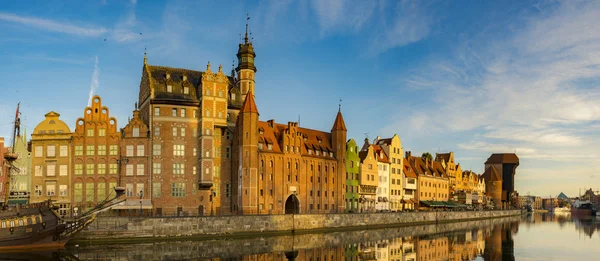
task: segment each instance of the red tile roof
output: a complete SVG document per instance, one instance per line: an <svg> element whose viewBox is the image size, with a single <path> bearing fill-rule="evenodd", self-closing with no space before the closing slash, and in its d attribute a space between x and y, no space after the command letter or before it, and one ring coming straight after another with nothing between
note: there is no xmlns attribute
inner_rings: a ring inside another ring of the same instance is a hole
<svg viewBox="0 0 600 261"><path fill-rule="evenodd" d="M248 92L245 100L240 111L240 113L247 112L258 113L257 107L254 100L253 94L252 92Z"/></svg>
<svg viewBox="0 0 600 261"><path fill-rule="evenodd" d="M301 133L304 145L300 149L301 155L315 157L332 158L329 153L333 151L331 141L331 133L311 129L296 127L296 131ZM286 132L290 127L289 125L281 124L270 121L265 122L263 121L258 121L259 136L259 142L264 143L262 151L268 151L268 144L272 144L272 148L271 151L281 153L285 151L281 148L280 144ZM313 153L309 155L308 152L309 149L313 150ZM316 151L320 151L319 155L316 155Z"/></svg>
<svg viewBox="0 0 600 261"><path fill-rule="evenodd" d="M347 131L345 123L342 116L341 111L338 111L338 113L336 116L336 118L334 124L332 128L332 131L336 130L340 130Z"/></svg>
<svg viewBox="0 0 600 261"><path fill-rule="evenodd" d="M405 160L407 159L403 160L403 171L407 178L408 177L417 178L417 174L416 174L408 161L409 160Z"/></svg>
<svg viewBox="0 0 600 261"><path fill-rule="evenodd" d="M380 145L373 145L373 149L374 155L378 162L389 163L390 163L390 161L387 155L383 149Z"/></svg>
<svg viewBox="0 0 600 261"><path fill-rule="evenodd" d="M489 166L483 174L483 176L485 180L494 181L502 181L502 179L499 173L494 166Z"/></svg>

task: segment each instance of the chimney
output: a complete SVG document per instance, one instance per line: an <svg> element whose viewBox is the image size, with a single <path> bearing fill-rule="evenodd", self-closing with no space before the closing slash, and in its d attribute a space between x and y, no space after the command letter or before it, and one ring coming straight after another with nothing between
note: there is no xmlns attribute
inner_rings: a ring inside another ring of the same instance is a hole
<svg viewBox="0 0 600 261"><path fill-rule="evenodd" d="M271 119L267 121L269 126L269 127L273 128L274 126L274 121L275 120Z"/></svg>
<svg viewBox="0 0 600 261"><path fill-rule="evenodd" d="M406 151L405 153L405 157L408 159L410 159L411 155L411 151Z"/></svg>

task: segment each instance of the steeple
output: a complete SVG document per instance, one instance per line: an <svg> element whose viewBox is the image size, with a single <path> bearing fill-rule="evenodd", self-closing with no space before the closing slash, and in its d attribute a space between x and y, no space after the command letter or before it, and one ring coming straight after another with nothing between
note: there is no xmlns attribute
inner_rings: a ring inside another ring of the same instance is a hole
<svg viewBox="0 0 600 261"><path fill-rule="evenodd" d="M338 130L347 131L347 129L345 125L341 111L341 109L340 109L337 114L334 124L331 130L332 132Z"/></svg>
<svg viewBox="0 0 600 261"><path fill-rule="evenodd" d="M255 87L255 74L257 70L255 66L254 61L256 55L253 48L252 39L249 39L248 22L251 17L247 16L246 28L246 32L244 42L239 44L238 53L237 51L238 64L236 68L235 68L239 82L239 88L241 93L242 99L246 98L247 93L255 93L254 89Z"/></svg>
<svg viewBox="0 0 600 261"><path fill-rule="evenodd" d="M259 114L257 107L254 100L254 96L252 92L249 92L247 95L245 100L240 111L240 113L255 113Z"/></svg>

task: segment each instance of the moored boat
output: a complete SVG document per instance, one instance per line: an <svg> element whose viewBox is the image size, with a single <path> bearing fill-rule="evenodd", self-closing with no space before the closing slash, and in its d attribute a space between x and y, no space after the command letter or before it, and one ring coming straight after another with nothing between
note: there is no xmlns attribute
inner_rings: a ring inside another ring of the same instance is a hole
<svg viewBox="0 0 600 261"><path fill-rule="evenodd" d="M594 209L592 204L588 201L582 201L576 200L573 204L570 211L572 215L587 216L596 216L597 212L598 211Z"/></svg>

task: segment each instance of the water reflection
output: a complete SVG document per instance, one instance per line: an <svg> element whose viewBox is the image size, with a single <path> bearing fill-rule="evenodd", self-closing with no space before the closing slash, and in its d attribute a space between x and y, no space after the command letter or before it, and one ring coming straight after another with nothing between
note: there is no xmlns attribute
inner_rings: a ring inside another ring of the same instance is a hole
<svg viewBox="0 0 600 261"><path fill-rule="evenodd" d="M600 240L600 222L594 218L580 218L567 215L537 215L468 222L359 231L351 231L317 234L304 234L292 236L260 237L256 238L200 241L166 241L137 244L70 247L64 251L53 253L49 256L31 258L19 257L30 260L249 260L282 260L330 261L337 260L385 260L398 261L473 260L495 261L502 260L586 260L598 258L600 251L596 247ZM581 248L575 252L568 249ZM0 253L0 259L6 257Z"/></svg>

